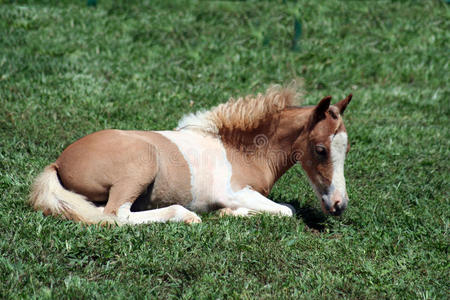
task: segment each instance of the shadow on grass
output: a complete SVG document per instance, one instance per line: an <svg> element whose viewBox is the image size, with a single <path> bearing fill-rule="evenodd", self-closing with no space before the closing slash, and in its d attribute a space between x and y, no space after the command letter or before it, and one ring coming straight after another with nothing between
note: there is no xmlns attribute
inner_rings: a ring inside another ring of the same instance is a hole
<svg viewBox="0 0 450 300"><path fill-rule="evenodd" d="M296 217L303 220L303 221L311 231L316 232L322 232L325 230L327 223L327 216L324 215L323 212L313 207L308 205L300 207L299 203L295 201L295 202L289 204L295 208L296 212Z"/></svg>

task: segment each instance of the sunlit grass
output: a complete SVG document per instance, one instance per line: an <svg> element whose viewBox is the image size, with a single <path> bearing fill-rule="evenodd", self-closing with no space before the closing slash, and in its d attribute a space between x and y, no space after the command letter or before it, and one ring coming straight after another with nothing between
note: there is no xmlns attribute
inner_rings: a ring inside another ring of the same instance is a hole
<svg viewBox="0 0 450 300"><path fill-rule="evenodd" d="M128 1L121 4L111 1L99 1L96 7L87 7L85 1L28 1L21 4L0 4L0 190L0 297L99 298L132 297L183 298L337 298L447 298L449 291L448 239L450 154L448 64L450 8L442 1L303 1L297 4L280 2L218 2ZM288 83L299 76L305 79L305 104L313 104L328 93L337 100L352 92L354 97L344 116L352 147L345 167L350 203L345 215L336 219L324 216L300 168L294 168L277 183L270 197L278 202L289 202L298 208L298 218L277 218L263 215L248 219L220 218L213 214L202 216L203 223L198 225L162 224L116 228L85 227L71 222L43 216L26 205L28 190L33 179L44 166L55 160L64 148L78 138L104 128L153 130L173 128L183 114L225 102L229 97L264 91L271 83ZM295 19L301 26L301 35L292 51Z"/></svg>

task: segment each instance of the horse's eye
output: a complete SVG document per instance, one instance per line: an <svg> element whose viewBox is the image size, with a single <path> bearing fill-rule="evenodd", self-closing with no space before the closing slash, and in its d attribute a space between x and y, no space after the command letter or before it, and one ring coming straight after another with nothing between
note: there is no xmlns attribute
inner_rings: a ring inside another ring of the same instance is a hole
<svg viewBox="0 0 450 300"><path fill-rule="evenodd" d="M326 156L327 152L326 148L325 147L321 145L317 145L315 148L316 153L321 156Z"/></svg>

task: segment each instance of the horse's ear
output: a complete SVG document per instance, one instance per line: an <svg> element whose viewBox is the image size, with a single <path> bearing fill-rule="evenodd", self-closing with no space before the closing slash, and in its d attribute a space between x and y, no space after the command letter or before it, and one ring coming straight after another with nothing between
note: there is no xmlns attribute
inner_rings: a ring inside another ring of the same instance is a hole
<svg viewBox="0 0 450 300"><path fill-rule="evenodd" d="M328 110L332 97L330 96L326 96L320 101L314 109L310 125L313 127L316 123L325 118L325 114Z"/></svg>
<svg viewBox="0 0 450 300"><path fill-rule="evenodd" d="M339 112L342 116L347 106L350 102L352 98L352 94L349 94L346 98L342 100L335 104L335 105L339 110Z"/></svg>

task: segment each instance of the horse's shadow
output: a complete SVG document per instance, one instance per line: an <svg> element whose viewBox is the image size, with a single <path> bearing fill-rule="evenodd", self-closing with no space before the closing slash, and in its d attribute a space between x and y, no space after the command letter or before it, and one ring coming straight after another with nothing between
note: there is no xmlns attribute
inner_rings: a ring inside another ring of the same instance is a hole
<svg viewBox="0 0 450 300"><path fill-rule="evenodd" d="M288 203L293 206L296 212L296 217L303 220L307 227L313 231L323 232L326 227L327 216L325 215L319 210L309 205L304 205L302 206L296 201Z"/></svg>

